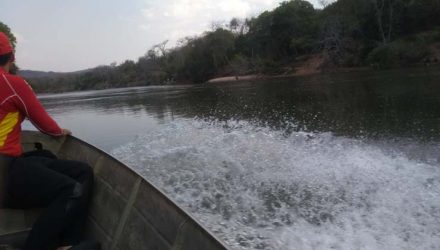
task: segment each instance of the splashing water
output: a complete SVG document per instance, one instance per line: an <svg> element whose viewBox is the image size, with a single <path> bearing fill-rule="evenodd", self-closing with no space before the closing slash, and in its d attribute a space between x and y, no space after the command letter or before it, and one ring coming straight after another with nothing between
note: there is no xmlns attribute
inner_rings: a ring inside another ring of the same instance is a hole
<svg viewBox="0 0 440 250"><path fill-rule="evenodd" d="M221 238L233 249L425 249L437 249L440 245L440 171L438 159L423 161L412 158L388 144L385 148L366 141L335 136L329 133L284 132L236 121L218 122L209 122L197 120L178 120L139 136L135 141L114 150L113 154L163 190Z"/></svg>

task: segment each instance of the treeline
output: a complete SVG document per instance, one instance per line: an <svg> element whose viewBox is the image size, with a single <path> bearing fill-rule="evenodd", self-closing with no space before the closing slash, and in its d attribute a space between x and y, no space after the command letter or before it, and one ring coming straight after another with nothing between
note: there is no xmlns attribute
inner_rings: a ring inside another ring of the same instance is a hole
<svg viewBox="0 0 440 250"><path fill-rule="evenodd" d="M302 0L292 0L281 3L275 10L262 12L259 16L245 19L234 18L228 23L213 25L213 29L197 37L182 38L174 48L167 48L167 42L153 46L147 53L136 61L128 60L119 65L101 66L81 74L67 75L62 77L31 79L31 83L37 91L66 91L155 84L191 83L202 83L214 77L249 74L277 74L292 72L292 68L312 55L318 55L321 61L319 66L323 69L329 68L369 66L383 68L422 63L436 62L440 54L440 17L440 0L340 0L331 3L321 0L322 9L316 9L310 2Z"/></svg>

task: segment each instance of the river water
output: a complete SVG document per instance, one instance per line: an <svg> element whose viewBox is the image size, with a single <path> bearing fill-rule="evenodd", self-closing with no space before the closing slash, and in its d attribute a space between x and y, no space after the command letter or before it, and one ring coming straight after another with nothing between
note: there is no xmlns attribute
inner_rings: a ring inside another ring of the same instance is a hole
<svg viewBox="0 0 440 250"><path fill-rule="evenodd" d="M322 75L251 82L189 86L160 86L71 93L39 96L49 112L63 126L72 130L73 134L109 152L162 189L233 249L440 249L440 68L413 69Z"/></svg>

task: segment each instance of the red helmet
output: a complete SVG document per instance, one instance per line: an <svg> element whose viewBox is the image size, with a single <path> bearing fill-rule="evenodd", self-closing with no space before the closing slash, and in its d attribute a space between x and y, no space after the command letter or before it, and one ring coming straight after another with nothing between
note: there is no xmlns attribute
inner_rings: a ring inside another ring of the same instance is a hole
<svg viewBox="0 0 440 250"><path fill-rule="evenodd" d="M0 55L8 54L9 53L13 52L13 48L7 36L2 32L0 32Z"/></svg>

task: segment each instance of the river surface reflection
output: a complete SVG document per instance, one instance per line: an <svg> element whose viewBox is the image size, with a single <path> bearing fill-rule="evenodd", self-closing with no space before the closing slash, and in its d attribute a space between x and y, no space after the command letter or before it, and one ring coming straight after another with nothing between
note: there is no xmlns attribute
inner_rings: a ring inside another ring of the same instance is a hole
<svg viewBox="0 0 440 250"><path fill-rule="evenodd" d="M438 140L440 132L440 69L422 68L403 71L399 70L389 71L323 75L285 79L275 79L268 81L192 86L160 86L80 92L51 95L40 95L41 99L51 114L63 125L72 129L76 135L108 150L132 139L137 135L145 132L152 127L177 119L192 119L245 120L256 124L289 131L333 132L338 135L397 138L395 137L429 140Z"/></svg>

